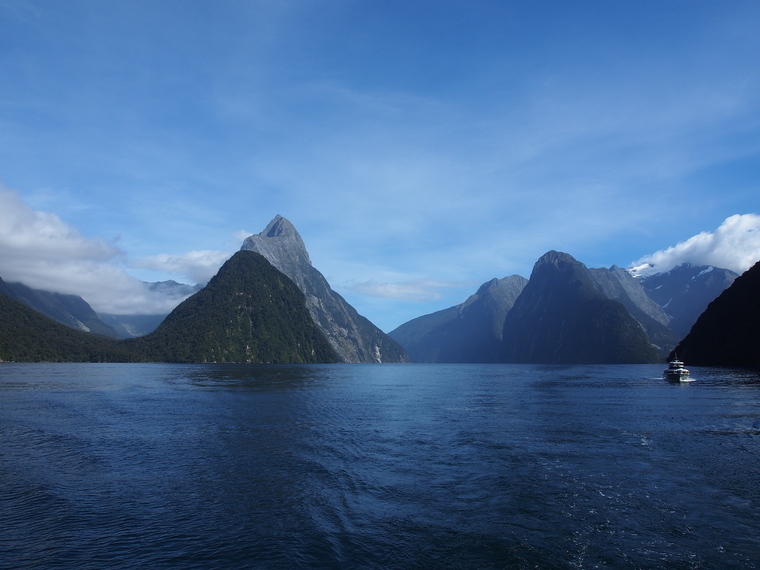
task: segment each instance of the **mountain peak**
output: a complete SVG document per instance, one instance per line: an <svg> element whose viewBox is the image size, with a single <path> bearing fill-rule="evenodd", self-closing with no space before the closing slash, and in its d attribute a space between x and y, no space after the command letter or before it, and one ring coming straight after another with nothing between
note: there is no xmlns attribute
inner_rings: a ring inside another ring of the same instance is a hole
<svg viewBox="0 0 760 570"><path fill-rule="evenodd" d="M346 362L406 362L408 358L402 347L363 317L339 295L333 291L324 276L312 265L303 240L291 223L278 214L260 234L250 236L244 242L240 250L249 250L260 254L273 266L292 280L305 296L307 307L314 323L324 334L339 357Z"/></svg>
<svg viewBox="0 0 760 570"><path fill-rule="evenodd" d="M278 214L267 226L263 232L247 237L240 250L250 250L261 254L276 268L287 275L293 274L298 266L311 266L311 262L303 240L291 222Z"/></svg>
<svg viewBox="0 0 760 570"><path fill-rule="evenodd" d="M277 237L283 235L296 235L300 238L297 231L290 221L278 214L266 227L262 234L268 237Z"/></svg>
<svg viewBox="0 0 760 570"><path fill-rule="evenodd" d="M574 265L579 263L574 257L567 253L550 250L538 259L535 266L540 266L549 264L558 267L562 265Z"/></svg>

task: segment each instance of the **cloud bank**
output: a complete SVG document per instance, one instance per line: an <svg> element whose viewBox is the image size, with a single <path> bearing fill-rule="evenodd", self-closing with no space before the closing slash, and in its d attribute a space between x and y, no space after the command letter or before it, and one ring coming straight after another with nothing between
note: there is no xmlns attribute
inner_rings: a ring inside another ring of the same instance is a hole
<svg viewBox="0 0 760 570"><path fill-rule="evenodd" d="M36 289L82 296L97 312L121 314L166 314L184 299L162 289L151 290L145 283L129 274L118 265L126 259L125 253L102 238L88 238L54 214L32 210L11 190L0 186L0 278L8 282L19 282ZM204 283L213 275L228 255L220 252L203 251L174 256L158 255L134 265L193 277Z"/></svg>
<svg viewBox="0 0 760 570"><path fill-rule="evenodd" d="M693 265L709 265L732 270L740 275L760 259L760 216L753 214L737 215L729 216L714 233L702 232L674 246L643 257L631 264L630 269L637 275L642 276L665 272L682 263L689 263Z"/></svg>

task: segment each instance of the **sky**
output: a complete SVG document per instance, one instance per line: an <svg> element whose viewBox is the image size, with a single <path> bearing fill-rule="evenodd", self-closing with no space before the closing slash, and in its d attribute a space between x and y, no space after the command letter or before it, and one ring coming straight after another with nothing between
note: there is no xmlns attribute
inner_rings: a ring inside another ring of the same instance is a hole
<svg viewBox="0 0 760 570"><path fill-rule="evenodd" d="M640 267L665 271L679 263L710 264L742 272L760 258L760 3L755 1L646 0L634 2L584 1L246 0L195 1L0 0L0 277L38 288L80 295L101 313L166 313L179 301L146 290L141 281L206 282L249 235L261 232L277 214L291 221L303 238L313 264L351 305L386 332L413 318L463 302L482 282L515 274L529 277L535 261L549 249L567 252L590 267Z"/></svg>

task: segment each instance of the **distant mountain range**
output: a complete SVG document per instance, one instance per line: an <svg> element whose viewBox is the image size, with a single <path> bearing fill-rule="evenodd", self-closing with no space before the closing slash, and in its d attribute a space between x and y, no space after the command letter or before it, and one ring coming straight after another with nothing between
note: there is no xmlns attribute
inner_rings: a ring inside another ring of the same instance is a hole
<svg viewBox="0 0 760 570"><path fill-rule="evenodd" d="M567 254L552 251L538 260L529 281L517 276L505 278L514 287L511 295L490 295L491 288L505 280L493 280L485 284L465 303L411 320L388 334L405 348L414 362L630 362L649 362L664 359L679 342L709 303L733 282L737 275L728 270L706 266L698 267L684 265L667 272L638 278L628 271L618 267L590 269ZM503 327L493 328L498 321Z"/></svg>
<svg viewBox="0 0 760 570"><path fill-rule="evenodd" d="M127 362L133 360L127 351L118 345L116 340L93 334L58 322L33 309L12 297L12 289L0 279L0 361L34 362L38 361L69 362Z"/></svg>
<svg viewBox="0 0 760 570"><path fill-rule="evenodd" d="M151 332L166 318L167 314L135 315L96 313L88 303L80 296L33 289L21 283L5 283L7 294L12 298L58 322L74 329L119 339L142 336ZM171 280L144 284L152 291L161 291L167 296L183 299L202 289L201 285L191 286Z"/></svg>
<svg viewBox="0 0 760 570"><path fill-rule="evenodd" d="M80 297L34 290L20 283L0 283L0 360L152 361L181 362L438 362L613 363L662 361L678 345L679 356L697 364L703 360L720 363L737 362L736 354L725 347L721 356L709 357L703 341L723 346L707 333L703 321L711 323L714 330L724 317L753 339L751 321L740 325L737 307L743 304L751 315L758 289L730 271L714 267L681 265L665 273L644 276L617 267L590 269L566 253L550 251L537 261L529 280L517 275L486 282L462 304L408 321L387 335L362 316L331 288L322 274L313 267L301 237L289 221L277 215L262 233L250 236L204 289L168 281L148 285L185 299L169 316L99 315ZM739 348L745 344L724 330L723 335ZM739 287L744 301L731 301ZM695 329L679 344L693 324Z"/></svg>
<svg viewBox="0 0 760 570"><path fill-rule="evenodd" d="M87 302L79 296L36 290L20 283L6 283L6 294L12 298L60 323L80 331L93 333L113 338L122 338L114 328L103 322Z"/></svg>

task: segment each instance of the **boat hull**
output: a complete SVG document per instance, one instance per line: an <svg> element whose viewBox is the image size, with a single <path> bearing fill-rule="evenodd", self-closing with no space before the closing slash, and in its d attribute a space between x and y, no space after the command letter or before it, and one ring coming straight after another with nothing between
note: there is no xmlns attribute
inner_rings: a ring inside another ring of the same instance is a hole
<svg viewBox="0 0 760 570"><path fill-rule="evenodd" d="M676 374L670 373L666 371L663 375L663 378L669 381L678 383L683 382L692 382L693 380L687 371L685 374Z"/></svg>

